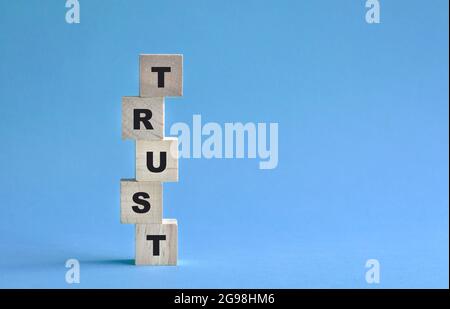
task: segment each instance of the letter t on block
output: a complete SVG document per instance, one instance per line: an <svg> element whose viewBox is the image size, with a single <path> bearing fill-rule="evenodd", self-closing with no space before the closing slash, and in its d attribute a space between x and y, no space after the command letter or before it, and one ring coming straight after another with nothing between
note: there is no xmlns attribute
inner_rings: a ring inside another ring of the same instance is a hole
<svg viewBox="0 0 450 309"><path fill-rule="evenodd" d="M176 219L163 219L162 224L136 224L136 248L135 265L177 265L178 243L178 227Z"/></svg>
<svg viewBox="0 0 450 309"><path fill-rule="evenodd" d="M175 97L182 96L183 90L182 74L183 68L183 55L152 55L142 54L140 57L140 97Z"/></svg>

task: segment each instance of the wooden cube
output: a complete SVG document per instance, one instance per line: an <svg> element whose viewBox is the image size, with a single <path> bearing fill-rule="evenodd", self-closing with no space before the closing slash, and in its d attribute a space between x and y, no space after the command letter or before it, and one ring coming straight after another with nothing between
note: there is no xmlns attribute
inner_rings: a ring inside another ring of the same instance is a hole
<svg viewBox="0 0 450 309"><path fill-rule="evenodd" d="M173 97L182 96L182 91L183 85L182 81L183 61L183 55L154 55L142 54L140 57L140 97L160 97L171 96Z"/></svg>
<svg viewBox="0 0 450 309"><path fill-rule="evenodd" d="M165 138L164 140L158 141L136 141L136 180L139 181L178 182L178 138Z"/></svg>
<svg viewBox="0 0 450 309"><path fill-rule="evenodd" d="M164 138L164 98L151 98L129 97L122 97L122 139L149 140L160 140Z"/></svg>
<svg viewBox="0 0 450 309"><path fill-rule="evenodd" d="M162 210L163 194L162 183L158 182L138 182L135 180L121 180L121 186L120 190L121 198L121 223L126 224L162 224Z"/></svg>
<svg viewBox="0 0 450 309"><path fill-rule="evenodd" d="M135 265L177 265L178 245L178 229L177 220L173 219L163 219L162 224L140 224L136 225L136 237L135 242L136 242Z"/></svg>

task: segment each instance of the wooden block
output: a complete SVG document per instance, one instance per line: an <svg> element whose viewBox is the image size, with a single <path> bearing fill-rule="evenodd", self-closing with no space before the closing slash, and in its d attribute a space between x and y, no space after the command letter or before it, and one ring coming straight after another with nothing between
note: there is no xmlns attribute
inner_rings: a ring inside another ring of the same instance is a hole
<svg viewBox="0 0 450 309"><path fill-rule="evenodd" d="M182 96L182 91L183 85L182 81L183 61L183 55L154 55L142 54L140 57L140 97L149 97Z"/></svg>
<svg viewBox="0 0 450 309"><path fill-rule="evenodd" d="M160 140L164 138L164 98L151 98L129 97L122 97L122 139L149 140Z"/></svg>
<svg viewBox="0 0 450 309"><path fill-rule="evenodd" d="M136 224L136 241L135 265L177 265L178 245L178 231L177 220L173 219L163 219L162 224Z"/></svg>
<svg viewBox="0 0 450 309"><path fill-rule="evenodd" d="M139 181L178 182L178 142L177 138L165 138L164 140L158 141L136 141L136 180Z"/></svg>
<svg viewBox="0 0 450 309"><path fill-rule="evenodd" d="M158 182L138 182L135 180L121 180L121 223L126 224L162 224L162 203L163 199L162 190L162 183Z"/></svg>

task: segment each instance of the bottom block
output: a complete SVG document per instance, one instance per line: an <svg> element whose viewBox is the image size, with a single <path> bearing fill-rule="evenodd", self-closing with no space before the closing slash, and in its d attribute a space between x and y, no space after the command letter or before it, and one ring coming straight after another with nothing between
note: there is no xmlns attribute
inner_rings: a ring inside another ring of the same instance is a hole
<svg viewBox="0 0 450 309"><path fill-rule="evenodd" d="M135 265L177 265L178 241L178 228L176 219L163 219L162 224L136 224L136 246Z"/></svg>

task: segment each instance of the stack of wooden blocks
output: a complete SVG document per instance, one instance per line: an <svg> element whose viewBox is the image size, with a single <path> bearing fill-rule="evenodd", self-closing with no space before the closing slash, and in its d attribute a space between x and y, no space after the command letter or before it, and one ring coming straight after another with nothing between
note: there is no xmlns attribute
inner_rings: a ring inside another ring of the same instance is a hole
<svg viewBox="0 0 450 309"><path fill-rule="evenodd" d="M128 224L135 224L135 265L176 265L178 250L178 225L176 219L163 219L163 182L178 182L178 142L176 138L164 138L164 97L182 96L182 81L183 59L182 55L140 55L140 97L122 97L122 138L136 140L136 170L135 179L121 179L121 223Z"/></svg>

